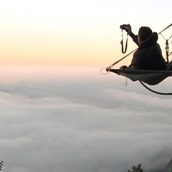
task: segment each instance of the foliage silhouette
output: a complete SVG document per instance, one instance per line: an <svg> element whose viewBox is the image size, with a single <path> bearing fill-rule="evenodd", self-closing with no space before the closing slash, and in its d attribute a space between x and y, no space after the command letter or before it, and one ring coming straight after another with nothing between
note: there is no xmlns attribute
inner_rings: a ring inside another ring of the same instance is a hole
<svg viewBox="0 0 172 172"><path fill-rule="evenodd" d="M142 168L141 169L141 164L136 165L138 166L134 166L133 165L132 170L128 170L128 172L144 172Z"/></svg>

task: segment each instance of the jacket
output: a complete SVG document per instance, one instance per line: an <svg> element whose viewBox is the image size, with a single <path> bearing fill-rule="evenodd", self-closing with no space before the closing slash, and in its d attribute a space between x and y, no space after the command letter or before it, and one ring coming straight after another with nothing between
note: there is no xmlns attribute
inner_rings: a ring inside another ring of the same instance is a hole
<svg viewBox="0 0 172 172"><path fill-rule="evenodd" d="M135 43L139 46L135 53L133 54L133 58L129 67L136 69L140 69L145 70L143 69L150 70L166 70L166 63L162 55L162 52L160 46L157 42L158 38L158 34L155 32L153 32L152 35L139 45L138 44L137 40L137 36L132 33L130 35Z"/></svg>

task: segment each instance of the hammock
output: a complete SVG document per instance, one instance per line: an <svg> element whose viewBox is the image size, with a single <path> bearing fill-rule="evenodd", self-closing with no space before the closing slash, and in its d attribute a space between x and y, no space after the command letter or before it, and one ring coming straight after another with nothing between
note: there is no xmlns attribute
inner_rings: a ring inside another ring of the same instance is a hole
<svg viewBox="0 0 172 172"><path fill-rule="evenodd" d="M164 70L166 71L162 70L163 71L159 70L144 70L128 69L108 69L108 71L112 72L117 74L128 78L133 81L140 81L150 85L156 85L158 84L168 77L172 76L172 70Z"/></svg>

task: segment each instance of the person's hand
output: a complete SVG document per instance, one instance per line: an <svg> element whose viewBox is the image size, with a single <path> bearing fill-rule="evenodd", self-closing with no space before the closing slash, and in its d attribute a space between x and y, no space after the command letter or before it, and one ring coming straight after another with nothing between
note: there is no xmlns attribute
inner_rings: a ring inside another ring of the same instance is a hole
<svg viewBox="0 0 172 172"><path fill-rule="evenodd" d="M122 70L127 68L128 67L124 65L120 67L120 70Z"/></svg>
<svg viewBox="0 0 172 172"><path fill-rule="evenodd" d="M126 29L126 31L128 34L132 33L132 29L130 24L129 23Z"/></svg>

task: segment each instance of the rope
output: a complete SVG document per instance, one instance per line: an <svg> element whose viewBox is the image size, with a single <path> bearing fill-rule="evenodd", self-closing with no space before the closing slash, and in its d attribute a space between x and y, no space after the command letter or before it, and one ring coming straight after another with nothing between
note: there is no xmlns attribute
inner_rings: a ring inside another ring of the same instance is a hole
<svg viewBox="0 0 172 172"><path fill-rule="evenodd" d="M172 24L170 24L170 25L166 27L161 31L157 34L160 34L170 27L172 26Z"/></svg>
<svg viewBox="0 0 172 172"><path fill-rule="evenodd" d="M144 87L151 92L156 93L154 94L165 95L172 95L172 93L171 92L167 93L163 92L159 92L150 88L141 81L139 81L142 85Z"/></svg>
<svg viewBox="0 0 172 172"><path fill-rule="evenodd" d="M169 62L169 56L171 53L169 55L169 45L168 41L172 38L172 34L167 40L162 34L162 32L163 32L167 29L172 26L172 24L171 24L165 28L160 32L157 34L159 34L163 37L166 42L165 46L166 45L165 49L166 51L166 60L168 64Z"/></svg>
<svg viewBox="0 0 172 172"><path fill-rule="evenodd" d="M104 67L100 69L100 73L103 75L109 74L107 73L110 72L109 69L108 71L106 67Z"/></svg>
<svg viewBox="0 0 172 172"><path fill-rule="evenodd" d="M104 67L100 69L100 73L103 75L108 74L109 71L110 73L110 69L115 65L127 57L135 51L136 51L136 49L132 51L123 57L112 64L107 67Z"/></svg>
<svg viewBox="0 0 172 172"><path fill-rule="evenodd" d="M107 73L109 70L110 69L115 65L127 57L135 51L136 51L136 49L132 51L123 57L112 64L106 68Z"/></svg>

